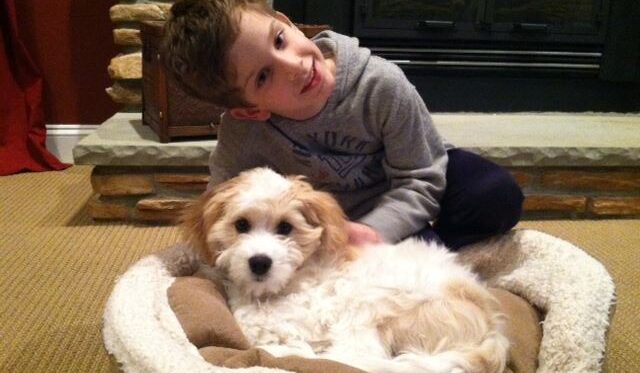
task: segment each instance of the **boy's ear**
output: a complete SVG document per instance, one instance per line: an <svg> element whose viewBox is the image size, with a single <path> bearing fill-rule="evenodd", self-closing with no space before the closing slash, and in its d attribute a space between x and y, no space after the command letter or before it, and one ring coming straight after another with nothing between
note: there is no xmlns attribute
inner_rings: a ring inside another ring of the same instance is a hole
<svg viewBox="0 0 640 373"><path fill-rule="evenodd" d="M232 117L239 120L244 120L265 121L269 119L271 115L271 112L267 110L261 109L254 107L240 107L238 108L232 108L228 111Z"/></svg>

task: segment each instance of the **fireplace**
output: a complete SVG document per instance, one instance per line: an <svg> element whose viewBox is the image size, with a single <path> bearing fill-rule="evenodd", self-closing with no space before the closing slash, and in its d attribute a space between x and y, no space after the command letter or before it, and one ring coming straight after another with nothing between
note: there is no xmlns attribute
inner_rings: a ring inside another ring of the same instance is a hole
<svg viewBox="0 0 640 373"><path fill-rule="evenodd" d="M335 31L359 37L362 45L399 65L423 96L432 111L608 111L640 112L640 23L640 3L635 0L318 0L274 0L275 8L289 14L295 22L329 24Z"/></svg>
<svg viewBox="0 0 640 373"><path fill-rule="evenodd" d="M600 44L603 40L609 5L609 0L573 0L567 1L547 0L354 0L357 12L354 22L354 33L362 38L385 39L408 39L431 43L442 41L508 44L516 45L534 42L544 44L568 43L573 44Z"/></svg>
<svg viewBox="0 0 640 373"><path fill-rule="evenodd" d="M596 73L601 59L606 24L600 20L607 18L608 0L574 0L570 1L544 0L515 1L511 0L461 0L457 1L441 0L426 1L414 0L355 0L354 34L362 39L376 53L395 61L402 66L427 66L484 68L557 69Z"/></svg>

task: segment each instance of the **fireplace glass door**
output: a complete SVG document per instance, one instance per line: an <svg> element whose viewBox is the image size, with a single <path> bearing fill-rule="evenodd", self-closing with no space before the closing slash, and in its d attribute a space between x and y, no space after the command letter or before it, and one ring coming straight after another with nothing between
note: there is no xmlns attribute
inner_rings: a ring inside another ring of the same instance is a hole
<svg viewBox="0 0 640 373"><path fill-rule="evenodd" d="M599 29L601 10L600 1L585 0L493 0L493 11L487 12L488 22L492 24L494 30L533 32L584 33L598 34Z"/></svg>
<svg viewBox="0 0 640 373"><path fill-rule="evenodd" d="M604 34L602 19L607 8L609 0L356 0L356 14L355 27L356 35L365 38L370 37L378 39L391 38L427 39L438 40L447 39L480 40L505 40L527 38L531 40L588 43L600 42Z"/></svg>
<svg viewBox="0 0 640 373"><path fill-rule="evenodd" d="M447 25L451 25L456 22L475 22L478 12L479 0L434 0L430 1L412 0L373 0L370 5L371 9L371 21L378 23L382 27L386 26L423 27L429 27L429 23L423 22L434 22L430 25L439 25L443 28ZM405 22L411 20L416 22Z"/></svg>

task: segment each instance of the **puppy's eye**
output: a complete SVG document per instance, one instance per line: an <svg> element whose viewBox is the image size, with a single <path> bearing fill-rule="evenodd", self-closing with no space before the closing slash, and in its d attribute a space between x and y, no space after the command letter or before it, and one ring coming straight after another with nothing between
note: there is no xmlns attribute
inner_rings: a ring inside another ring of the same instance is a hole
<svg viewBox="0 0 640 373"><path fill-rule="evenodd" d="M289 223L285 221L281 221L276 228L276 230L277 234L281 235L285 235L285 236L290 234L293 228L293 226Z"/></svg>
<svg viewBox="0 0 640 373"><path fill-rule="evenodd" d="M251 228L251 226L248 220L244 218L242 218L237 220L234 224L235 228L238 233L247 233Z"/></svg>

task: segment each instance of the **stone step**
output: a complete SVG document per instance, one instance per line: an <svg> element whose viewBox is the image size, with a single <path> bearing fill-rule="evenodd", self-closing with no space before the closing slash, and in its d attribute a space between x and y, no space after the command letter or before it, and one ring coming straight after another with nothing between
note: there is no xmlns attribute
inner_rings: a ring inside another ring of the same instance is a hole
<svg viewBox="0 0 640 373"><path fill-rule="evenodd" d="M577 114L555 113L479 114L468 113L464 114L434 114L434 123L445 139L459 147L470 150L504 166L517 167L563 166L568 167L580 166L591 167L640 167L640 114L601 114L591 113ZM146 166L206 166L209 154L216 144L215 140L184 141L167 143L160 143L156 134L149 127L142 125L141 113L117 113L101 125L98 130L78 143L73 152L75 164Z"/></svg>
<svg viewBox="0 0 640 373"><path fill-rule="evenodd" d="M525 218L640 218L640 115L588 114L523 114L435 114L434 120L441 134L452 143L480 154L504 166L513 174L525 193ZM95 165L91 180L96 196L89 205L93 218L155 222L175 222L181 208L206 189L209 178L206 165L210 151L216 146L216 140L208 140L161 143L151 129L143 125L139 113L120 113L101 125L97 131L81 140L74 149L75 164Z"/></svg>

